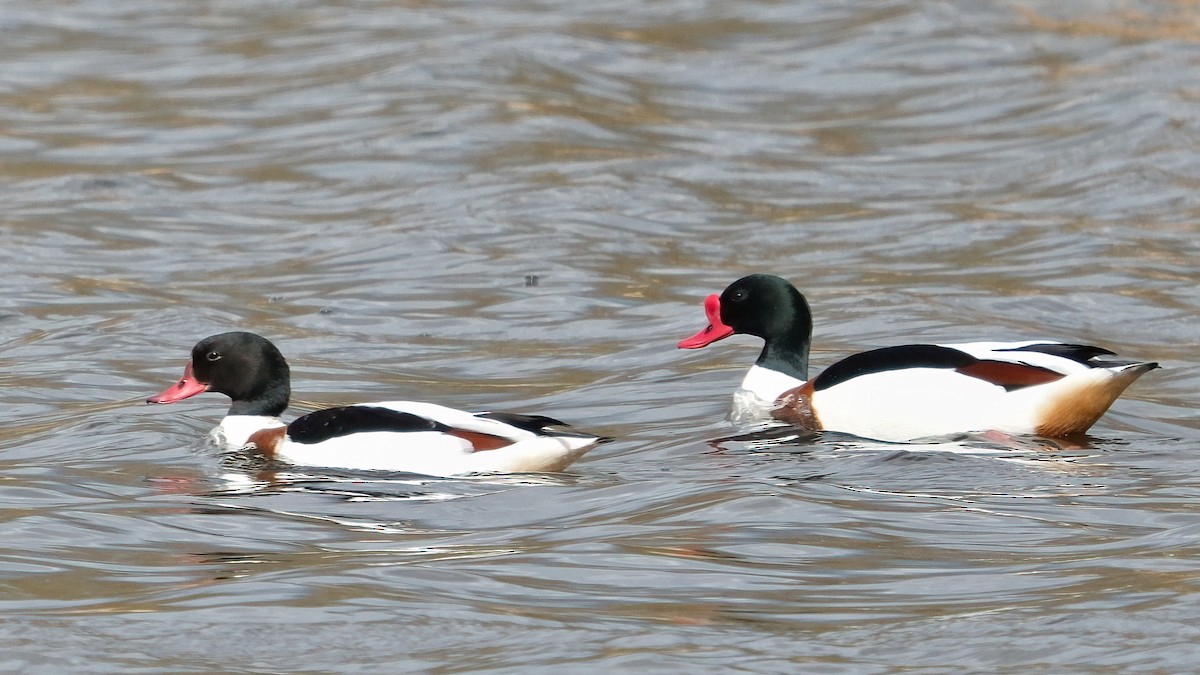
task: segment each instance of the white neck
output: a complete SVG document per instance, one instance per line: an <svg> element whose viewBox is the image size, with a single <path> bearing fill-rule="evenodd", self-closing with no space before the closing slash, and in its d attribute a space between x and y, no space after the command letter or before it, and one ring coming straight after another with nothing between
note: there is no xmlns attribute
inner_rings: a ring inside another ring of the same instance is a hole
<svg viewBox="0 0 1200 675"><path fill-rule="evenodd" d="M744 378L740 388L745 391L753 393L757 397L772 404L784 392L804 384L804 381L782 373L778 371L754 365L749 370Z"/></svg>

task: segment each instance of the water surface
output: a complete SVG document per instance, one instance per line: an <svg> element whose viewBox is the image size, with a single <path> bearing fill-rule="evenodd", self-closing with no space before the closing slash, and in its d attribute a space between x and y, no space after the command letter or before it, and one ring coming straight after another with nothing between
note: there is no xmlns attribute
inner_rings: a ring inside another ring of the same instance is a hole
<svg viewBox="0 0 1200 675"><path fill-rule="evenodd" d="M289 0L262 3L65 0L6 3L0 15L0 182L6 195L0 242L5 273L0 298L0 668L23 671L504 671L737 669L756 672L1189 671L1200 656L1200 482L1198 392L1200 217L1200 10L1190 2L909 2L410 3ZM1081 447L977 438L935 446L888 446L845 437L741 439L722 421L732 391L759 348L739 337L694 353L673 346L703 324L702 298L752 270L784 275L807 292L816 316L814 367L861 349L905 342L1043 337L1094 343L1165 366L1133 386ZM216 394L163 408L140 403L177 378L196 339L237 328L271 337L291 360L299 411L323 404L402 398L549 414L616 438L562 474L453 480L311 471L262 474L225 460L199 441L226 407Z"/></svg>

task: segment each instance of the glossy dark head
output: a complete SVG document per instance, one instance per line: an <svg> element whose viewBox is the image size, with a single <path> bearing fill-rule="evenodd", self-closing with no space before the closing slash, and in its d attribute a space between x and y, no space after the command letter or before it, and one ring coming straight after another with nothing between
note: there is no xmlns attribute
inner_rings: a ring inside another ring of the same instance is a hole
<svg viewBox="0 0 1200 675"><path fill-rule="evenodd" d="M680 348L700 348L733 334L749 334L769 341L777 339L809 339L811 332L811 314L806 299L790 282L775 275L753 274L733 282L718 296L714 294L706 299L705 306L709 321L708 327L679 343Z"/></svg>
<svg viewBox="0 0 1200 675"><path fill-rule="evenodd" d="M700 348L734 334L746 334L763 338L766 344L757 364L806 379L808 353L812 327L811 311L805 298L789 281L776 276L761 274L754 274L742 278L729 285L720 295L711 295L704 302L709 325L694 335L679 342L678 347L691 349Z"/></svg>
<svg viewBox="0 0 1200 675"><path fill-rule="evenodd" d="M151 403L173 403L207 391L225 394L234 401L229 414L278 416L286 408L290 394L290 371L285 359L275 346L265 338L249 332L229 332L208 337L196 344L183 376L176 384L147 401Z"/></svg>

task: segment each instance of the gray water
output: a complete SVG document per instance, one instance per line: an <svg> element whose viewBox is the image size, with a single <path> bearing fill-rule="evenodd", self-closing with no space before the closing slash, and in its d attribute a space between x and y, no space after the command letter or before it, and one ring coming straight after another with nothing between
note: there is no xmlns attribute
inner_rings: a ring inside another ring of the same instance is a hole
<svg viewBox="0 0 1200 675"><path fill-rule="evenodd" d="M1181 0L1110 2L463 2L12 0L0 6L0 270L0 669L24 672L736 671L767 672L1182 672L1200 660L1200 357L1200 78L1200 6ZM674 344L703 325L702 298L753 270L785 275L809 295L816 317L814 368L864 348L915 341L1047 338L1089 342L1165 366L1138 381L1080 446L979 440L907 448L841 437L728 440L728 398L760 346L748 337L685 353ZM271 337L292 361L298 412L320 405L398 398L549 414L615 438L561 474L452 480L390 474L244 471L200 442L228 404L216 394L161 408L140 402L177 379L196 339L237 328Z"/></svg>

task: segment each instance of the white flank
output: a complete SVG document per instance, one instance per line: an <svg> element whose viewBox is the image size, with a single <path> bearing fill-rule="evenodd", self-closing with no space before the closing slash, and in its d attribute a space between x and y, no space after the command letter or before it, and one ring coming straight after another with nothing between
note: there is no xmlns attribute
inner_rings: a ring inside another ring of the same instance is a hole
<svg viewBox="0 0 1200 675"><path fill-rule="evenodd" d="M499 472L508 473L557 471L564 469L594 445L598 439L594 437L565 437L547 436L531 438L500 449L471 452L469 442L437 432L366 432L330 439L320 443L307 445L285 440L276 450L278 460L294 464L353 470L374 470L404 472L441 476Z"/></svg>
<svg viewBox="0 0 1200 675"><path fill-rule="evenodd" d="M813 397L813 408L824 428L884 441L903 441L956 433L993 430L1016 434L1035 434L1044 409L1096 387L1103 387L1130 366L1115 369L1086 368L1053 382L1009 391L980 379L962 375L950 369L913 368L864 375L816 392ZM1134 378L1124 374L1122 389Z"/></svg>
<svg viewBox="0 0 1200 675"><path fill-rule="evenodd" d="M930 368L908 368L864 375L814 393L812 403L814 411L824 429L843 432L877 440L900 441L959 432L995 429L1015 433L1030 432L1035 424L1034 411L1025 406L1013 406L1008 393L1002 388L977 378L962 375L950 369Z"/></svg>
<svg viewBox="0 0 1200 675"><path fill-rule="evenodd" d="M441 476L499 472L508 473L561 471L597 444L599 437L566 435L539 435L496 420L477 417L471 413L430 403L406 401L387 401L357 405L386 408L431 419L453 428L487 434L510 440L512 444L502 448L475 452L467 440L435 431L405 432L361 432L333 438L314 444L297 443L285 438L275 450L277 460L291 464L352 470L372 470L402 472ZM217 443L229 448L243 448L252 433L263 429L284 426L277 418L251 416L227 416L210 435Z"/></svg>

